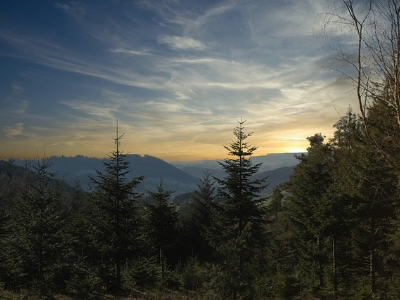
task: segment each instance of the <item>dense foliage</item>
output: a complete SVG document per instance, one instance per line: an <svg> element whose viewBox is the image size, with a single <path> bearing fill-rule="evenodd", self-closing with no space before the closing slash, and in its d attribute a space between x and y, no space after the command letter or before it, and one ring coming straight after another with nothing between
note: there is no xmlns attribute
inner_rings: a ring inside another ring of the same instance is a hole
<svg viewBox="0 0 400 300"><path fill-rule="evenodd" d="M33 169L16 167L11 160L0 164L0 283L4 290L17 292L28 291L38 298L51 298L56 294L65 294L78 299L109 294L149 299L166 296L170 298L203 299L397 299L400 291L400 210L399 171L383 157L373 143L379 142L392 159L397 159L398 147L393 134L389 142L382 134L395 122L378 101L369 111L369 135L375 135L372 143L362 122L351 110L336 123L334 137L327 141L320 133L310 137L307 152L297 156L299 162L289 180L277 186L268 198L260 197L269 179L256 177L260 165L252 163L251 157L257 148L247 143L252 134L245 133L243 120L234 130L234 140L226 149L230 157L219 163L226 173L224 178L215 178L207 172L195 192L188 194L189 203L173 204L170 191L164 188L161 180L156 190L144 195L136 193L143 176L128 180L129 164L120 148L121 136L114 138L115 145L103 172L98 172L89 191L84 191L78 183L72 189L48 172L51 162L45 159L37 161Z"/></svg>

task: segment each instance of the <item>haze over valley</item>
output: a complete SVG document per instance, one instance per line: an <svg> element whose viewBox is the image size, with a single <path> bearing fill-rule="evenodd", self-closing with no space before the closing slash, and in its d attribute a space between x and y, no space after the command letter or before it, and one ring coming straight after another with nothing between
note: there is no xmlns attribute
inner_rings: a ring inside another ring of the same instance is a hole
<svg viewBox="0 0 400 300"><path fill-rule="evenodd" d="M128 179L140 176L145 176L144 180L138 187L141 192L145 193L155 190L161 181L166 189L173 191L174 196L179 194L192 192L198 189L201 179L208 173L218 178L223 178L225 173L217 161L209 160L196 161L174 162L169 163L153 156L145 155L129 154L126 159L130 163ZM52 164L48 171L55 173L55 177L64 181L72 187L78 183L86 190L90 187L91 178L97 178L96 170L104 173L104 163L107 159L94 158L78 155L74 157L48 157ZM258 176L269 176L267 183L269 184L268 188L263 193L270 194L276 185L288 179L293 167L298 161L293 153L284 153L280 154L271 154L263 156L256 156L252 157L253 163L262 163ZM35 160L14 160L15 164L24 167L27 163L31 166L35 166Z"/></svg>

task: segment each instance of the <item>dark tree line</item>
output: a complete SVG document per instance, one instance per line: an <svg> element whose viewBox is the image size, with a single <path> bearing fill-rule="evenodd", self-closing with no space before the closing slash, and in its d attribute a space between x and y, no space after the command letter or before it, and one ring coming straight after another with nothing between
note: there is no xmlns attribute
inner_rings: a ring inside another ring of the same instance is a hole
<svg viewBox="0 0 400 300"><path fill-rule="evenodd" d="M186 206L172 204L171 191L164 188L161 180L157 189L144 196L135 192L143 177L129 179L129 165L121 148L121 136L117 134L114 148L105 164L105 171L97 173L88 192L83 191L79 185L69 189L47 171L52 162L45 159L37 161L33 173L27 168L16 167L12 162L1 162L0 203L0 281L3 289L14 291L31 291L43 298L62 293L81 298L104 294L125 295L148 298L166 295L199 299L308 299L312 297L323 299L397 299L400 292L399 173L380 153L365 132L363 121L350 110L336 123L334 137L327 141L321 133L308 138L310 145L306 152L297 156L299 163L288 181L276 187L272 195L266 198L261 196L268 179L254 179L260 165L252 163L251 158L256 148L248 143L249 133L245 133L243 120L234 130L234 141L226 147L229 157L220 163L227 176L219 180L207 172ZM397 144L381 135L396 122L378 101L369 111L369 131L394 158Z"/></svg>
<svg viewBox="0 0 400 300"><path fill-rule="evenodd" d="M61 190L62 183L52 180L53 175L48 172L51 162L45 159L37 161L34 174L27 169L22 172L27 176L22 189L12 186L23 177L13 178L16 168L12 162L4 162L7 171L1 174L1 230L0 279L4 288L10 290L30 290L42 297L50 297L55 293L72 293L80 297L102 293L140 293L150 289L155 291L192 289L199 290L209 284L209 293L235 299L252 294L252 282L255 277L256 260L252 256L259 258L265 239L265 200L257 195L264 187L263 180L252 180L251 176L257 172L259 165L252 165L250 157L257 148L249 146L246 140L250 135L245 133L242 120L234 131L236 140L227 149L231 157L220 164L226 171L226 178L215 183L210 174L206 174L186 213L179 213L179 207L171 203L171 191L165 189L161 181L156 191L149 191L147 197L137 193L136 189L143 177L128 180L129 164L120 148L121 137L117 132L114 149L104 164L105 170L92 179L90 192L84 192L78 184L72 191ZM208 275L204 279L197 272Z"/></svg>
<svg viewBox="0 0 400 300"><path fill-rule="evenodd" d="M310 145L306 153L298 156L299 161L290 180L278 188L273 195L273 201L280 202L280 211L273 220L277 229L272 240L276 248L286 249L272 266L282 281L279 289L290 295L301 295L306 298L312 295L323 298L358 299L396 299L399 293L398 284L399 273L396 235L398 231L398 211L399 205L398 172L377 150L366 134L360 120L351 110L335 124L336 131L334 137L326 143L321 133L308 138ZM377 130L387 122L387 115L377 114L381 108L377 105L369 113L370 122L380 122ZM292 266L285 266L288 261ZM378 133L370 128L370 132Z"/></svg>

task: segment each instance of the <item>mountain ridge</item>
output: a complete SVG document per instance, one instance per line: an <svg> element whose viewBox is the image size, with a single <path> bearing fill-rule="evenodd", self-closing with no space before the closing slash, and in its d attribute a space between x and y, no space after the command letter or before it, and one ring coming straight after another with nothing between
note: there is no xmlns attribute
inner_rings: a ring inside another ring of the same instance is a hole
<svg viewBox="0 0 400 300"><path fill-rule="evenodd" d="M184 191L188 191L196 188L198 183L200 182L198 178L186 173L161 159L148 155L128 154L125 159L130 163L127 179L141 176L145 177L143 181L138 187L141 192L145 192L149 190L153 190L159 185L162 179L164 187L175 192ZM77 155L73 157L59 156L52 156L48 158L53 164L49 167L49 172L56 173L57 177L64 180L67 184L74 185L78 180L83 188L89 189L91 182L90 178L97 178L97 171L104 172L104 162L108 161L108 158L101 159ZM35 160L14 160L16 164L20 166L28 164L32 164Z"/></svg>
<svg viewBox="0 0 400 300"><path fill-rule="evenodd" d="M173 196L184 193L190 192L198 189L198 185L206 172L210 173L217 178L223 178L225 174L218 161L206 160L183 162L167 162L159 158L150 155L130 154L126 154L126 159L130 164L127 180L139 176L144 176L144 180L138 187L139 192L154 191L162 180L164 188L173 191ZM96 158L79 155L71 157L61 156L52 156L48 158L52 163L49 172L53 172L57 174L57 178L61 179L72 186L78 182L85 188L89 190L91 183L90 177L97 178L97 171L104 172L104 162L108 161L108 158ZM267 172L265 175L269 176L269 184L268 193L276 185L275 178L279 177L288 178L290 171L287 169L286 175L279 174L283 171L272 172L276 169L288 167L292 167L297 164L297 160L292 153L285 153L283 154L271 154L252 157L253 164L262 163L258 175ZM15 164L21 166L25 166L34 162L34 160L14 160Z"/></svg>

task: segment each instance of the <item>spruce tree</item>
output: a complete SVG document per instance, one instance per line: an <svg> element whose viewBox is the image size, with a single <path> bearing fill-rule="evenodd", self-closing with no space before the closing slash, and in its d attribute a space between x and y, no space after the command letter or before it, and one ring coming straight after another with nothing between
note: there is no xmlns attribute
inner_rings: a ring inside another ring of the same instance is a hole
<svg viewBox="0 0 400 300"><path fill-rule="evenodd" d="M374 178L363 180L361 187L364 193L370 193L365 205L367 208L369 203L374 209L367 211L370 222L365 224L372 229L368 235L374 239L368 245L375 246L375 250L371 250L369 269L373 271L370 275L370 284L376 288L377 292L390 281L392 283L390 289L393 294L393 299L398 298L399 291L400 257L399 253L398 240L400 228L399 192L397 183L400 175L400 153L399 108L398 103L399 95L398 86L399 82L398 75L385 76L383 83L378 85L378 91L373 94L373 98L366 117L366 122L369 127L369 136L372 140L371 144L377 148L379 155L369 149L368 160L363 163L361 167L369 169L368 176ZM372 180L371 184L366 180ZM372 230L375 226L376 230Z"/></svg>
<svg viewBox="0 0 400 300"><path fill-rule="evenodd" d="M359 271L364 270L363 274L368 274L366 281L361 284L369 287L367 296L374 297L385 290L386 282L390 277L388 271L393 263L387 264L388 249L392 243L387 239L395 228L392 225L396 218L396 210L399 206L398 202L399 198L398 183L399 175L398 171L391 165L387 161L376 149L369 140L366 140L358 161L358 171L360 175L358 179L358 191L360 199L357 208L359 218L358 235L363 238L357 240L358 246L365 256L359 256ZM379 105L372 107L368 115L370 122L374 123L374 127L370 127L370 133L376 136L375 141L379 141L388 153L392 153L392 160L398 159L398 146L397 142L400 141L398 133L392 135L390 140L387 140L385 136L381 133L381 127L388 127L395 122L392 115L381 115L382 107Z"/></svg>
<svg viewBox="0 0 400 300"><path fill-rule="evenodd" d="M383 293L388 279L390 264L386 264L390 242L388 238L393 230L392 223L395 217L396 202L398 198L397 183L398 179L393 169L376 150L366 137L359 119L350 111L335 124L336 131L329 143L324 143L324 138L319 134L309 138L310 146L307 153L299 156L300 161L289 181L284 185L289 194L284 211L289 218L289 230L293 233L290 239L294 240L297 259L294 268L302 294L325 297L329 293L347 298L367 297L371 298Z"/></svg>
<svg viewBox="0 0 400 300"><path fill-rule="evenodd" d="M158 258L161 269L161 276L163 280L165 278L167 262L168 252L177 240L178 228L178 213L175 205L169 203L172 192L173 191L165 190L161 181L156 192L149 192L151 199L151 203L147 204L147 223L146 234L149 245L153 250L153 254L158 254Z"/></svg>
<svg viewBox="0 0 400 300"><path fill-rule="evenodd" d="M354 282L355 276L354 267L354 241L358 239L354 235L355 228L359 225L358 215L357 211L360 202L360 198L358 192L360 173L359 166L360 159L363 159L363 150L366 138L364 134L361 120L352 112L352 108L350 106L347 112L334 126L336 129L334 136L330 141L333 151L332 185L328 190L326 196L330 198L333 204L331 214L335 216L331 226L331 242L332 287L335 292L341 294L351 297L352 290L356 290Z"/></svg>
<svg viewBox="0 0 400 300"><path fill-rule="evenodd" d="M91 217L91 225L93 232L93 246L98 249L97 259L102 267L99 271L105 285L112 290L118 290L121 286L121 270L123 266L127 264L129 260L133 258L137 244L138 221L137 208L139 195L135 190L143 179L143 175L132 179L128 179L129 169L129 161L126 160L126 155L120 149L120 143L123 135L118 135L118 124L117 126L117 134L114 140L115 144L115 148L109 156L109 160L103 163L105 170L104 172L97 171L97 178L91 178L94 185L94 190L91 196L91 200L94 210Z"/></svg>
<svg viewBox="0 0 400 300"><path fill-rule="evenodd" d="M345 270L350 276L343 277L343 282L352 282L352 288L356 287L357 293L370 297L374 297L385 290L389 276L389 270L394 263L387 264L388 253L391 243L388 238L395 228L392 224L396 218L395 213L399 196L397 187L398 177L396 171L376 149L365 133L360 120L350 111L334 126L338 129L332 142L335 147L335 182L337 199L346 199L345 210L341 210L346 219L347 228L337 228L342 235L342 247L347 246L348 250L342 249L342 264L350 267L338 269ZM368 114L370 125L370 134L375 135L375 141L379 141L386 151L393 154L392 160L396 154L394 142L394 133L389 141L383 136L384 128L388 128L395 122L390 114L383 115L384 108L378 101L370 110ZM345 238L343 233L347 233L347 242Z"/></svg>
<svg viewBox="0 0 400 300"><path fill-rule="evenodd" d="M202 261L211 261L212 257L212 250L206 238L206 233L211 224L211 216L212 210L215 205L216 189L210 173L206 172L201 180L201 184L198 185L198 189L194 192L192 201L190 203L189 210L185 219L186 235L187 233L186 243L189 243L191 255L197 257Z"/></svg>
<svg viewBox="0 0 400 300"><path fill-rule="evenodd" d="M329 265L329 254L327 253L331 224L334 220L331 209L333 202L326 195L333 181L332 176L332 149L330 145L323 143L324 138L320 133L308 138L310 145L307 154L302 154L297 158L301 161L295 168L293 173L287 185L290 196L288 197L291 228L295 236L299 260L298 270L299 274L299 278L304 288L312 292L319 290L325 287L325 273Z"/></svg>
<svg viewBox="0 0 400 300"><path fill-rule="evenodd" d="M254 266L254 258L265 241L265 199L259 195L266 186L265 182L266 178L260 179L252 179L262 164L252 164L251 156L258 147L248 145L247 139L252 133L244 133L244 125L245 121L241 120L233 132L236 139L228 146L224 146L230 157L219 163L225 171L226 177L222 179L215 178L218 185L218 196L220 204L213 209L213 223L208 233L208 237L210 244L217 252L226 275L225 281L227 296L236 300L240 294L244 297L251 297L252 291L252 281L255 273Z"/></svg>
<svg viewBox="0 0 400 300"><path fill-rule="evenodd" d="M61 237L63 220L61 220L59 211L56 210L56 205L60 198L61 194L50 186L50 179L55 175L47 170L52 164L50 160L43 159L37 161L34 167L36 173L37 179L28 191L23 193L21 201L16 204L12 217L12 238L9 243L12 248L10 259L13 263L14 280L19 283L19 287L26 287L36 289L42 297L48 295L50 291L60 287L62 278L57 278L60 273L62 265L60 258L62 246L62 241Z"/></svg>
<svg viewBox="0 0 400 300"><path fill-rule="evenodd" d="M64 253L64 258L68 263L68 271L69 275L66 279L67 289L74 292L79 297L84 298L88 298L91 293L99 291L102 283L97 268L100 262L99 255L95 254L99 252L97 245L94 241L94 221L97 216L95 212L96 208L90 200L90 194L83 190L78 182L76 183L72 192L70 202L70 214L66 223L64 236L65 246Z"/></svg>
<svg viewBox="0 0 400 300"><path fill-rule="evenodd" d="M288 201L289 194L286 182L275 187L272 194L269 199L269 207L270 214L268 220L268 228L270 232L270 240L268 246L265 250L267 258L267 270L265 275L268 287L266 294L272 297L277 297L280 299L292 299L299 293L296 267L298 264L297 246L295 242L295 236L290 224L291 215L286 207L290 204Z"/></svg>

